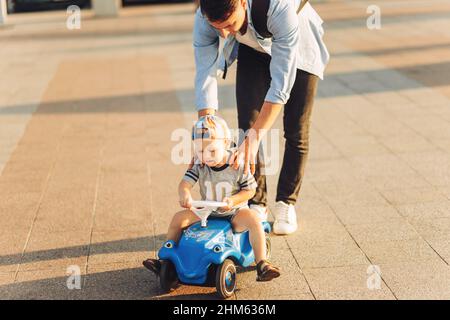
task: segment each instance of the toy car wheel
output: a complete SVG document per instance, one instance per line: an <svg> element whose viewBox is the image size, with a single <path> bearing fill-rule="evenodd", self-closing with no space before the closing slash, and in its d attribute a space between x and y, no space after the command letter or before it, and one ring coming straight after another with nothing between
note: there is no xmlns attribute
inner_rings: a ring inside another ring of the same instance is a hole
<svg viewBox="0 0 450 320"><path fill-rule="evenodd" d="M271 257L271 239L269 234L267 233L265 234L266 246L266 258L269 260Z"/></svg>
<svg viewBox="0 0 450 320"><path fill-rule="evenodd" d="M216 271L216 288L219 296L225 299L231 297L236 287L236 268L232 260L227 259L220 265L219 265Z"/></svg>
<svg viewBox="0 0 450 320"><path fill-rule="evenodd" d="M160 286L164 293L168 293L169 292L176 287L177 287L179 282L178 279L175 267L171 261L167 260L162 260L161 262L160 279Z"/></svg>

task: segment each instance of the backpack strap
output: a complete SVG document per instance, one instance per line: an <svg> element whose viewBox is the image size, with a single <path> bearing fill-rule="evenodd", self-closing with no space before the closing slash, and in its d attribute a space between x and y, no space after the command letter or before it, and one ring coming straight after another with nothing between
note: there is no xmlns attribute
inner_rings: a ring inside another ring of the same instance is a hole
<svg viewBox="0 0 450 320"><path fill-rule="evenodd" d="M254 27L258 34L265 38L270 38L274 35L268 30L267 23L267 15L269 8L270 4L270 0L253 0L252 2L251 15ZM302 0L297 10L297 15L301 11L308 1L309 0Z"/></svg>
<svg viewBox="0 0 450 320"><path fill-rule="evenodd" d="M272 33L268 30L267 25L267 15L269 8L270 4L270 0L252 0L251 14L253 25L258 34L265 38L272 38Z"/></svg>

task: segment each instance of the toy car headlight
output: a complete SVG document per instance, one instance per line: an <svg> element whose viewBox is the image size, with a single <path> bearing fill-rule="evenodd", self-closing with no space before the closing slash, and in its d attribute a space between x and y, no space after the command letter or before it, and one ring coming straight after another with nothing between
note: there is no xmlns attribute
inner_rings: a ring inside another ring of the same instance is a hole
<svg viewBox="0 0 450 320"><path fill-rule="evenodd" d="M168 241L168 243L167 241L164 245L164 247L169 249L173 248L173 243Z"/></svg>
<svg viewBox="0 0 450 320"><path fill-rule="evenodd" d="M217 245L213 247L213 251L216 253L219 253L223 251L223 248L219 245Z"/></svg>

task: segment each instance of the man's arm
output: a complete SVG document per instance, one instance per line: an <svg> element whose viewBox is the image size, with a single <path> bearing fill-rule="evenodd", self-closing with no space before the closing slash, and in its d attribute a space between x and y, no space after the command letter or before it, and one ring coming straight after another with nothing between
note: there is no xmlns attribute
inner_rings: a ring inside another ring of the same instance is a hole
<svg viewBox="0 0 450 320"><path fill-rule="evenodd" d="M197 111L203 115L210 114L218 108L217 69L217 63L219 55L219 36L217 32L207 21L199 9L198 9L195 15L193 38L194 53L196 70L195 81L195 91Z"/></svg>
<svg viewBox="0 0 450 320"><path fill-rule="evenodd" d="M265 101L257 118L251 129L248 134L248 138L254 140L259 144L262 138L267 131L271 129L276 119L283 107L283 104L268 102L270 101Z"/></svg>
<svg viewBox="0 0 450 320"><path fill-rule="evenodd" d="M258 144L267 130L271 128L283 106L284 106L289 98L291 90L295 81L297 70L297 63L298 43L300 40L298 30L298 18L292 1L275 1L270 9L267 22L269 31L273 34L271 52L270 72L272 80L263 105L258 117L251 129L254 129L249 133L255 135L248 138L255 138Z"/></svg>
<svg viewBox="0 0 450 320"><path fill-rule="evenodd" d="M265 100L273 103L286 104L290 96L290 93L295 81L297 72L298 50L299 41L301 41L299 34L299 24L293 1L273 1L268 14L267 25L269 30L273 35L272 39L270 69L271 80L270 87L266 95Z"/></svg>
<svg viewBox="0 0 450 320"><path fill-rule="evenodd" d="M298 18L292 3L288 1L275 1L271 6L268 16L268 29L273 34L271 50L271 60L270 65L271 83L259 115L244 141L237 152L231 160L236 170L242 162L244 165L244 172L255 172L255 165L257 152L262 138L269 129L271 129L279 113L288 100L296 77L297 69L297 54L299 37L298 32Z"/></svg>

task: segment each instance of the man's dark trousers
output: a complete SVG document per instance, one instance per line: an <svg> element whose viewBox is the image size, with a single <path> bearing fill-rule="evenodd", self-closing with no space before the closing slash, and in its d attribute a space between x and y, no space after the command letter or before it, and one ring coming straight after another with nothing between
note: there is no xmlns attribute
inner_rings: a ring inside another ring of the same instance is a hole
<svg viewBox="0 0 450 320"><path fill-rule="evenodd" d="M296 78L288 101L284 107L283 121L284 129L284 136L286 140L283 161L278 183L276 201L283 201L289 204L295 204L300 190L309 148L309 137L310 119L318 83L318 77L298 68ZM271 56L260 52L240 43L239 48L237 68L236 91L239 129L248 130L256 120L258 116L271 82L270 69L269 71ZM258 155L255 177L258 185L256 194L250 203L267 206L267 193L266 178L261 172L259 164L264 162L261 150Z"/></svg>

